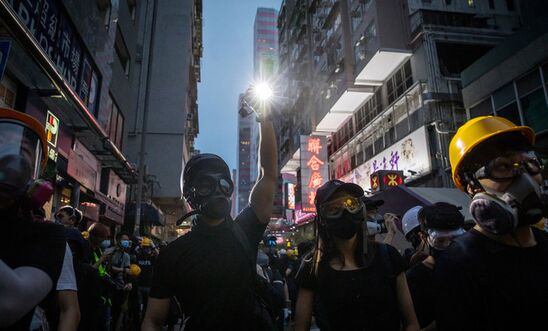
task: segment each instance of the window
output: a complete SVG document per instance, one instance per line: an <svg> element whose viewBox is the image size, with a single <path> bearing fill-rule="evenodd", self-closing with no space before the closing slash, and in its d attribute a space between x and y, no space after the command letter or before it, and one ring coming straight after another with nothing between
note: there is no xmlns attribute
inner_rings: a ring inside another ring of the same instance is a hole
<svg viewBox="0 0 548 331"><path fill-rule="evenodd" d="M115 50L119 61L121 65L126 76L129 76L130 68L130 57L129 52L121 32L120 26L117 26L115 41Z"/></svg>
<svg viewBox="0 0 548 331"><path fill-rule="evenodd" d="M124 119L122 114L120 110L114 101L110 94L107 100L107 115L108 117L107 122L104 127L108 134L111 140L118 148L122 149L123 137L123 131Z"/></svg>

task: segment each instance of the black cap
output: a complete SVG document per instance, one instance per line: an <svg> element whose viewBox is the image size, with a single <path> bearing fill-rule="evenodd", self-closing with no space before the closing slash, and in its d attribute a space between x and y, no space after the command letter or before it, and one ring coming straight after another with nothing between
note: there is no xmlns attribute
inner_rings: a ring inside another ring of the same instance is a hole
<svg viewBox="0 0 548 331"><path fill-rule="evenodd" d="M316 192L315 202L316 208L321 204L329 200L332 195L339 190L344 190L356 197L362 197L364 193L363 189L359 185L352 183L346 183L339 180L330 180L323 184Z"/></svg>
<svg viewBox="0 0 548 331"><path fill-rule="evenodd" d="M231 176L229 168L225 161L219 156L215 154L207 153L203 153L193 156L186 164L183 173L183 188L185 189L188 185L191 179L199 173L205 171L216 172L220 172L229 179L231 179Z"/></svg>
<svg viewBox="0 0 548 331"><path fill-rule="evenodd" d="M364 196L363 195L362 201L363 201L366 208L367 209L375 209L383 205L384 204L384 200L380 199L374 199Z"/></svg>

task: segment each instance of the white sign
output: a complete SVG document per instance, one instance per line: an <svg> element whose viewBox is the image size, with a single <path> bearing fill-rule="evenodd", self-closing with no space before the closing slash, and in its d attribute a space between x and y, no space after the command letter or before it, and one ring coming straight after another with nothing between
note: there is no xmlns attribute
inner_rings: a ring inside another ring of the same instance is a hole
<svg viewBox="0 0 548 331"><path fill-rule="evenodd" d="M367 161L352 171L351 176L347 174L349 180L359 185L365 190L370 190L371 186L370 181L370 175L377 170L403 170L404 176L409 177L409 170L413 171L418 176L423 176L431 171L431 162L429 146L427 136L426 127L423 126Z"/></svg>

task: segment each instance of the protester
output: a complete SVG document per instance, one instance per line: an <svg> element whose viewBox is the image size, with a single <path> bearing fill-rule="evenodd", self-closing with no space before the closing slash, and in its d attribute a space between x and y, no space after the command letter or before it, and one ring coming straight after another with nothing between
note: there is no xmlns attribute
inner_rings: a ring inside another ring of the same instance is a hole
<svg viewBox="0 0 548 331"><path fill-rule="evenodd" d="M456 186L471 196L470 211L477 225L465 234L459 237L437 258L434 270L435 300L440 306L436 314L438 330L536 330L546 323L545 312L548 302L548 243L547 234L531 226L547 215L546 195L541 187L543 165L534 153L534 131L529 127L516 125L504 118L493 116L483 116L472 119L459 128L449 146L449 151L453 180Z"/></svg>
<svg viewBox="0 0 548 331"><path fill-rule="evenodd" d="M161 330L170 307L170 297L175 296L178 301L185 316L185 330L274 330L275 328L269 308L261 304L260 295L256 290L257 278L255 258L259 242L271 217L274 195L278 180L276 141L272 124L268 119L260 118L260 130L261 136L259 152L260 170L258 180L250 194L250 205L239 214L233 222L230 216L230 201L233 191L233 184L229 167L219 156L212 154L199 154L191 158L185 166L183 174L183 195L194 210L191 214L197 214L196 224L190 232L170 243L166 249L161 252L156 262L147 310L142 328L144 331L153 330Z"/></svg>
<svg viewBox="0 0 548 331"><path fill-rule="evenodd" d="M403 261L396 249L389 245L368 240L365 222L364 204L362 200L363 190L358 185L331 179L317 190L315 203L318 214L316 222L316 242L313 255L303 265L297 277L299 285L299 293L297 301L295 326L297 331L309 330L315 297L319 297L319 304L325 312L328 330L401 330L418 330L418 325L406 281Z"/></svg>
<svg viewBox="0 0 548 331"><path fill-rule="evenodd" d="M418 215L420 226L418 236L423 244L428 247L429 255L420 262L416 263L411 269L406 272L408 284L419 323L421 328L425 328L432 324L435 328L435 309L437 305L433 291L432 283L433 283L432 275L435 264L436 257L451 244L455 237L465 234L464 225L464 217L456 206L443 202L438 202L431 206L427 206L420 208Z"/></svg>
<svg viewBox="0 0 548 331"><path fill-rule="evenodd" d="M45 191L28 191L36 183L47 162L45 128L31 116L9 109L0 108L0 222L2 229L0 233L0 327L4 330L28 330L35 307L55 288L60 274L65 253L65 239L63 227L49 222L33 222L31 211L36 208L40 208L49 197L34 195Z"/></svg>

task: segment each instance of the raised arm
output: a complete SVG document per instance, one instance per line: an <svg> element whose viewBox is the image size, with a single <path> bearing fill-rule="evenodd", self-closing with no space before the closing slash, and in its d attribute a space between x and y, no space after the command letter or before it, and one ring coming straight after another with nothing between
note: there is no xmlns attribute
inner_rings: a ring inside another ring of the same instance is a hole
<svg viewBox="0 0 548 331"><path fill-rule="evenodd" d="M250 205L261 223L265 224L269 222L273 207L273 202L279 174L277 156L277 146L272 122L269 120L263 120L260 124L259 164L260 170L258 179L251 192L250 197Z"/></svg>

